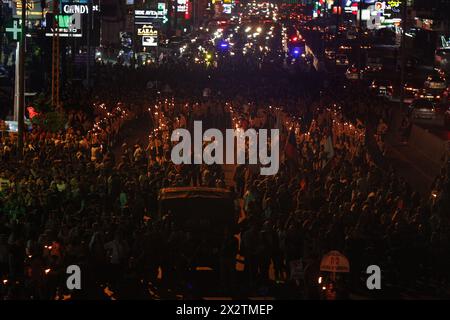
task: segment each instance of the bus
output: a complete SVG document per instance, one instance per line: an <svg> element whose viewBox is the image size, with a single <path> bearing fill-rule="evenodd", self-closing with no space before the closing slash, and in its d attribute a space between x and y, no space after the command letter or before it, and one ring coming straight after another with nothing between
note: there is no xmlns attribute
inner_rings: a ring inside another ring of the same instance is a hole
<svg viewBox="0 0 450 320"><path fill-rule="evenodd" d="M194 245L197 249L197 253L191 260L191 266L194 268L199 267L203 268L207 267L216 270L218 266L219 260L218 254L224 235L225 231L233 234L238 233L238 221L239 213L235 207L234 196L230 190L222 188L198 187L172 187L161 189L158 199L158 217L159 219L168 221L179 231L191 234Z"/></svg>
<svg viewBox="0 0 450 320"><path fill-rule="evenodd" d="M378 67L382 66L383 71L397 71L400 67L399 62L400 64L399 48L398 46L390 45L375 45L367 51L366 61L371 64L370 65Z"/></svg>

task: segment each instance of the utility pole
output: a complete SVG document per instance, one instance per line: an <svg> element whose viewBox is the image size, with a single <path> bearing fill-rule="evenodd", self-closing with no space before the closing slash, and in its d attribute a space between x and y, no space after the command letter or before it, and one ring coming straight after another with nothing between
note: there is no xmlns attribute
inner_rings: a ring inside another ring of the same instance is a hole
<svg viewBox="0 0 450 320"><path fill-rule="evenodd" d="M93 9L92 0L88 0L88 14L87 35L87 55L86 74L86 78L87 86L90 87L90 71L91 47L91 43L90 39L91 33L92 12Z"/></svg>
<svg viewBox="0 0 450 320"><path fill-rule="evenodd" d="M195 0L191 0L190 3L191 3L190 6L192 14L191 21L192 30L195 30L196 24L195 25L196 15L196 7L195 9L196 4Z"/></svg>
<svg viewBox="0 0 450 320"><path fill-rule="evenodd" d="M18 133L17 150L18 158L22 159L23 155L24 137L24 96L25 90L24 83L25 79L24 75L25 53L25 42L26 34L25 36L26 15L26 11L27 5L26 0L21 0L22 5L21 16L21 34L19 44L19 59L18 76L19 80L18 87L19 94L18 111Z"/></svg>
<svg viewBox="0 0 450 320"><path fill-rule="evenodd" d="M406 41L405 43L406 38L405 36L407 21L406 23L407 17L407 5L408 7L407 1L403 1L402 9L401 28L402 28L401 33L401 69L400 92L400 107L401 113L404 109L404 88L406 72Z"/></svg>
<svg viewBox="0 0 450 320"><path fill-rule="evenodd" d="M335 70L335 78L337 78L337 58L339 46L339 34L340 16L342 9L342 5L341 7L338 1L338 3L336 17L336 25L335 44L334 65Z"/></svg>
<svg viewBox="0 0 450 320"><path fill-rule="evenodd" d="M2 28L0 26L0 31L2 31L0 34L0 64L3 64L3 48L4 36ZM3 4L0 4L0 25L2 25L3 26L5 24L3 18Z"/></svg>
<svg viewBox="0 0 450 320"><path fill-rule="evenodd" d="M178 1L176 0L173 1L174 5L174 27L175 35L177 35L178 21Z"/></svg>
<svg viewBox="0 0 450 320"><path fill-rule="evenodd" d="M60 53L59 24L58 20L59 10L59 0L53 0L53 23L52 46L52 91L51 102L53 108L58 109L60 104Z"/></svg>
<svg viewBox="0 0 450 320"><path fill-rule="evenodd" d="M358 26L358 33L357 35L358 39L357 44L358 42L358 72L360 72L358 75L358 79L360 80L362 65L362 17L362 7L365 2L364 0L360 0L360 2L358 4L358 14L359 16L358 21L359 19Z"/></svg>
<svg viewBox="0 0 450 320"><path fill-rule="evenodd" d="M173 8L172 4L172 0L168 0L167 3L167 16L168 20L167 25L167 37L172 36L172 25L173 23L172 18Z"/></svg>

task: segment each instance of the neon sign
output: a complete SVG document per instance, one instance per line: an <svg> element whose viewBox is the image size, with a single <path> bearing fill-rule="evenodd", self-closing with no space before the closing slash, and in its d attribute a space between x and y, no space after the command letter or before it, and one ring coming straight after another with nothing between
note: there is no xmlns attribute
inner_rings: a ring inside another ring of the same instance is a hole
<svg viewBox="0 0 450 320"><path fill-rule="evenodd" d="M156 36L158 35L158 31L153 29L153 26L149 25L145 25L141 28L138 28L137 33L140 36Z"/></svg>
<svg viewBox="0 0 450 320"><path fill-rule="evenodd" d="M401 1L397 0L390 0L386 2L388 6L392 11L392 12L396 13L400 12L400 9Z"/></svg>

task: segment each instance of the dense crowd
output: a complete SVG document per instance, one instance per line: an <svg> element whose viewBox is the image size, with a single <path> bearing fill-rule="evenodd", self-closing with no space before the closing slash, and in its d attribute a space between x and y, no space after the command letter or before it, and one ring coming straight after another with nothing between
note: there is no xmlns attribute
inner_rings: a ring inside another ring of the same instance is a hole
<svg viewBox="0 0 450 320"><path fill-rule="evenodd" d="M239 79L234 78L235 69L203 69L199 66L163 66L132 70L117 66L103 66L95 89L71 97L65 97L65 108L69 118L66 129L52 133L36 127L27 133L23 160L16 159L15 136L3 136L0 142L0 295L3 299L64 299L69 293L65 286L66 267L74 263L83 268L83 290L71 292L73 298L106 298L113 293L118 298L175 298L175 293L201 295L189 286L190 236L166 221L157 218L158 192L163 187L197 185L225 188L225 175L222 166L175 166L170 160L170 132L176 128L189 128L194 120L204 120L205 127L280 128L282 135L280 146L282 161L278 175L261 177L251 165L237 165L230 186L241 206L238 233L226 232L220 250L221 290L230 295L259 293L276 284L287 298L321 298L321 288L318 284L320 258L329 250L338 250L349 259L352 273L338 277L335 283L340 297L345 298L365 283L360 278L369 264L379 264L387 284L404 288L415 285L419 277L435 281L444 287L449 280L450 260L445 253L449 250L449 168L445 168L436 180L430 197L419 195L384 159L384 141L389 128L391 110L380 101L344 88L337 93L321 86L321 76L313 72L294 79L272 65L258 71L242 68ZM128 134L135 128L137 121L147 122L150 132L136 144L127 141ZM292 263L300 259L304 266L304 277L293 276ZM244 271L243 276L235 270L237 254L243 259Z"/></svg>

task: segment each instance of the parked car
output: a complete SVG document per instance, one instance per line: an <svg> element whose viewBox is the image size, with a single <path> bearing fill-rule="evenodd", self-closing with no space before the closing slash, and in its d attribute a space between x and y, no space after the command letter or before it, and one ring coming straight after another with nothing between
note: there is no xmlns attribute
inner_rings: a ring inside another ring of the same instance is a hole
<svg viewBox="0 0 450 320"><path fill-rule="evenodd" d="M436 73L428 76L424 83L424 87L428 89L437 89L444 90L446 87L446 80L443 76L438 73Z"/></svg>
<svg viewBox="0 0 450 320"><path fill-rule="evenodd" d="M325 54L326 58L330 60L334 60L336 56L335 51L334 49L330 48L326 48L325 50Z"/></svg>
<svg viewBox="0 0 450 320"><path fill-rule="evenodd" d="M357 33L355 30L348 30L346 36L348 40L354 40L356 39L358 34Z"/></svg>
<svg viewBox="0 0 450 320"><path fill-rule="evenodd" d="M417 93L421 90L418 84L411 82L406 82L404 85L404 96L403 101L407 103L411 103L416 97L417 99Z"/></svg>
<svg viewBox="0 0 450 320"><path fill-rule="evenodd" d="M436 108L436 104L434 102L427 99L419 98L421 99L415 99L411 104L409 107L410 115L411 115L413 119L419 119L432 120L436 119L437 112Z"/></svg>
<svg viewBox="0 0 450 320"><path fill-rule="evenodd" d="M365 68L365 72L370 73L372 73L381 72L383 67L382 59L378 57L369 57L367 60L366 66Z"/></svg>
<svg viewBox="0 0 450 320"><path fill-rule="evenodd" d="M341 66L348 66L349 64L349 60L347 55L343 54L337 54L336 57L336 65Z"/></svg>
<svg viewBox="0 0 450 320"><path fill-rule="evenodd" d="M393 83L389 80L373 80L370 86L370 89L375 95L385 97L392 97L394 92L393 85Z"/></svg>
<svg viewBox="0 0 450 320"><path fill-rule="evenodd" d="M416 94L416 98L421 99L426 99L438 103L441 101L443 90L437 89L420 89Z"/></svg>
<svg viewBox="0 0 450 320"><path fill-rule="evenodd" d="M358 69L355 65L354 65L347 69L345 76L347 79L348 80L358 80L362 78L362 71Z"/></svg>

